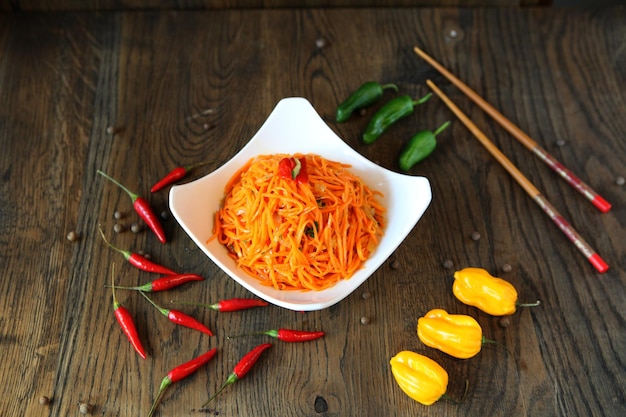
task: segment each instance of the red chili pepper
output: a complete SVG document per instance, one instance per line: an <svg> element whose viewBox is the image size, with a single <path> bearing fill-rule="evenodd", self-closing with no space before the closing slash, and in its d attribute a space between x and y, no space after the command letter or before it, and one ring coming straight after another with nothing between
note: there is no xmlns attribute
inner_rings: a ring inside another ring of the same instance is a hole
<svg viewBox="0 0 626 417"><path fill-rule="evenodd" d="M147 200L130 191L129 189L99 169L97 172L121 188L130 196L135 210L138 214L155 234L161 243L166 243L167 241L164 231L158 218L150 206Z"/></svg>
<svg viewBox="0 0 626 417"><path fill-rule="evenodd" d="M259 299L237 298L222 300L217 303L211 304L193 303L189 302L177 301L172 300L172 303L191 305L209 308L216 311L225 312L231 312L243 310L252 308L257 307L263 307L268 305L269 303L265 301Z"/></svg>
<svg viewBox="0 0 626 417"><path fill-rule="evenodd" d="M230 312L243 310L252 308L257 307L263 307L268 305L268 302L259 299L237 298L222 300L217 303L209 306L213 309L222 312Z"/></svg>
<svg viewBox="0 0 626 417"><path fill-rule="evenodd" d="M140 292L148 301L173 323L196 330L206 334L210 336L214 336L210 329L200 322L194 318L180 311L176 310L166 309L161 307L148 297L144 292Z"/></svg>
<svg viewBox="0 0 626 417"><path fill-rule="evenodd" d="M299 159L301 166L300 171L296 177L296 179L299 184L304 184L308 183L308 173L306 161L306 158L303 158Z"/></svg>
<svg viewBox="0 0 626 417"><path fill-rule="evenodd" d="M322 331L303 331L287 329L273 329L270 330L233 336L229 336L228 338L242 337L246 336L257 335L267 335L278 339L282 341L291 343L311 341L323 337L326 333Z"/></svg>
<svg viewBox="0 0 626 417"><path fill-rule="evenodd" d="M199 166L207 164L211 162L205 162L197 164L186 166L180 166L175 168L171 171L164 177L151 187L151 192L154 193L171 184L183 178L193 169Z"/></svg>
<svg viewBox="0 0 626 417"><path fill-rule="evenodd" d="M235 366L232 373L228 377L224 384L220 388L201 408L205 408L222 390L245 376L255 364L263 352L272 346L270 342L256 347L245 355Z"/></svg>
<svg viewBox="0 0 626 417"><path fill-rule="evenodd" d="M155 292L166 291L177 287L189 282L198 281L203 281L205 277L195 274L179 274L177 275L168 275L154 280L139 286L131 287L117 286L118 289L135 290L146 292Z"/></svg>
<svg viewBox="0 0 626 417"><path fill-rule="evenodd" d="M217 351L217 347L189 361L170 370L161 382L158 394L151 408L148 416L151 417L156 409L165 391L170 385L183 379L195 372L213 358Z"/></svg>
<svg viewBox="0 0 626 417"><path fill-rule="evenodd" d="M124 250L117 247L110 243L105 236L100 225L99 226L99 230L102 237L109 247L110 247L123 255L124 257L129 263L137 268L147 272L157 273L167 275L178 275L178 273L158 264L154 263L143 256L136 253L132 253L129 251Z"/></svg>
<svg viewBox="0 0 626 417"><path fill-rule="evenodd" d="M141 342L133 319L128 310L119 303L118 303L115 295L114 278L114 271L112 274L112 282L113 286L112 290L113 300L113 308L115 316L124 333L137 353L144 359L146 359L146 354Z"/></svg>
<svg viewBox="0 0 626 417"><path fill-rule="evenodd" d="M308 182L308 174L306 168L306 158L283 158L279 163L278 172L280 178L287 179L291 179L295 180L300 184L304 184Z"/></svg>
<svg viewBox="0 0 626 417"><path fill-rule="evenodd" d="M323 337L326 333L322 331L304 331L285 329L279 329L277 330L270 330L263 333L267 335L278 339L285 342L302 342L314 340Z"/></svg>
<svg viewBox="0 0 626 417"><path fill-rule="evenodd" d="M292 179L292 171L295 165L295 163L293 163L292 158L284 158L279 162L278 171L279 177L285 179Z"/></svg>

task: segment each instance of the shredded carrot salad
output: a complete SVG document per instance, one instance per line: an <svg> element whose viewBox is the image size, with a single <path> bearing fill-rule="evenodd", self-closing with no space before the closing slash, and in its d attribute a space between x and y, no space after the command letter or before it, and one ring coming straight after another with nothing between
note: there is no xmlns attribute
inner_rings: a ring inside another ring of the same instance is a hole
<svg viewBox="0 0 626 417"><path fill-rule="evenodd" d="M327 160L317 155L293 155L297 158L305 158L308 181L303 183L277 175L280 160L292 155L277 154L259 156L251 160L236 173L225 187L225 197L221 208L215 215L214 238L227 247L230 255L239 266L266 285L282 290L323 290L350 276L362 266L376 247L383 233L385 208L376 200L381 193L369 189L359 178L348 171L349 165Z"/></svg>

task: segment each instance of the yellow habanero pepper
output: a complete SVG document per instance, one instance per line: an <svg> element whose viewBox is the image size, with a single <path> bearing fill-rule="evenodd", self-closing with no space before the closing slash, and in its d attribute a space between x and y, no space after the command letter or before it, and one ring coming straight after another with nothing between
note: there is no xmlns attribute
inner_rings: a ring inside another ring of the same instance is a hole
<svg viewBox="0 0 626 417"><path fill-rule="evenodd" d="M423 355L410 351L402 351L392 358L390 362L393 376L400 387L408 396L424 405L430 405L446 395L448 381L448 373L437 362Z"/></svg>
<svg viewBox="0 0 626 417"><path fill-rule="evenodd" d="M514 314L519 306L536 306L540 304L539 301L532 304L517 304L518 294L514 286L506 280L490 275L487 271L481 268L465 268L455 272L454 277L453 292L457 299L468 305L474 306L487 313L494 316L501 316Z"/></svg>
<svg viewBox="0 0 626 417"><path fill-rule="evenodd" d="M438 349L456 358L465 359L473 357L480 352L483 343L490 342L482 337L482 329L478 322L470 316L457 314L448 314L445 310L439 309L433 309L424 316L418 319L417 333L420 340L427 346Z"/></svg>

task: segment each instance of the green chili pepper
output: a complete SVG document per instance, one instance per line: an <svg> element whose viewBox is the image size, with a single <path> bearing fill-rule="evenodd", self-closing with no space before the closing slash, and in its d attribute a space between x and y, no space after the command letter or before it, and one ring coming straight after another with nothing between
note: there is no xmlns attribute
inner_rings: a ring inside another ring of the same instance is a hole
<svg viewBox="0 0 626 417"><path fill-rule="evenodd" d="M424 159L434 151L437 146L437 141L436 136L445 130L451 122L448 121L441 125L433 133L429 130L423 130L411 138L400 155L400 169L403 171L408 171L416 164Z"/></svg>
<svg viewBox="0 0 626 417"><path fill-rule="evenodd" d="M447 121L433 132L427 130L418 132L407 144L400 156L399 163L400 169L404 171L409 171L413 166L427 157L433 152L437 145L436 136L448 127L451 122Z"/></svg>
<svg viewBox="0 0 626 417"><path fill-rule="evenodd" d="M343 122L348 119L355 110L364 108L378 101L382 97L384 89L392 89L396 92L398 91L398 87L394 84L388 84L382 85L376 82L366 82L355 91L343 102L338 107L336 113L336 122Z"/></svg>
<svg viewBox="0 0 626 417"><path fill-rule="evenodd" d="M417 100L413 100L410 96L406 95L400 96L393 99L379 109L377 113L371 119L363 135L363 142L367 144L371 144L385 131L395 122L409 115L413 112L415 106L424 103L431 97L432 93L430 93L425 96Z"/></svg>

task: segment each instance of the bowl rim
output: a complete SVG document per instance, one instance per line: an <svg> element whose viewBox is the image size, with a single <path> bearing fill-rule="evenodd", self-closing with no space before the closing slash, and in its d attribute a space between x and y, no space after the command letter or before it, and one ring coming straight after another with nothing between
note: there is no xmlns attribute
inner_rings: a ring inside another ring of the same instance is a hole
<svg viewBox="0 0 626 417"><path fill-rule="evenodd" d="M378 165L366 158L348 145L326 124L307 99L300 97L288 97L280 100L259 129L240 151L218 168L206 175L188 183L172 186L169 193L169 205L174 218L193 241L215 264L231 278L257 296L273 304L296 311L312 311L330 307L347 297L375 273L411 232L430 204L433 196L429 181L424 177L407 175L394 172ZM236 264L227 254L226 248L215 240L207 243L213 228L213 215L223 200L225 184L240 167L252 157L272 153L316 153L326 158L350 164L350 171L360 176L369 187L384 192L383 203L394 204L387 207L385 233L374 252L361 268L350 277L325 290L319 291L278 290L264 285L241 269ZM293 142L290 134L304 135L300 142ZM198 206L203 207L204 218L195 210ZM387 217L401 214L406 218L400 219ZM414 205L405 210L402 204ZM219 188L219 199L213 195ZM306 149L315 149L321 152L311 152Z"/></svg>

